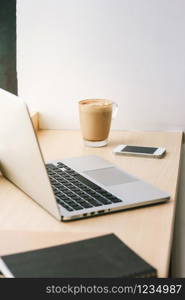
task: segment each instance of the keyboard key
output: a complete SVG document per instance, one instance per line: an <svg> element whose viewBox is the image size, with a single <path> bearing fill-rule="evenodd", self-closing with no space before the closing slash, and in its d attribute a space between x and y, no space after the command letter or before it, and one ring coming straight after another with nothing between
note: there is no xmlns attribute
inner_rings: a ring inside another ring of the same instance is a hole
<svg viewBox="0 0 185 300"><path fill-rule="evenodd" d="M59 180L57 179L61 179L61 176L55 174L52 176L53 178Z"/></svg>
<svg viewBox="0 0 185 300"><path fill-rule="evenodd" d="M59 167L66 167L66 165L61 162L58 162L57 165Z"/></svg>
<svg viewBox="0 0 185 300"><path fill-rule="evenodd" d="M55 174L52 170L48 169L47 171L49 175L54 175Z"/></svg>
<svg viewBox="0 0 185 300"><path fill-rule="evenodd" d="M65 182L64 184L63 182L64 186L68 187L72 188L70 187L74 187L69 183Z"/></svg>
<svg viewBox="0 0 185 300"><path fill-rule="evenodd" d="M99 206L103 205L102 204L97 202L96 200L92 199L88 200L88 202L92 205L96 207Z"/></svg>
<svg viewBox="0 0 185 300"><path fill-rule="evenodd" d="M67 170L71 170L71 168L70 168L64 164L62 163L57 163L57 167L60 168L65 168Z"/></svg>
<svg viewBox="0 0 185 300"><path fill-rule="evenodd" d="M99 195L95 192L91 191L87 193L89 194L89 195L95 198Z"/></svg>
<svg viewBox="0 0 185 300"><path fill-rule="evenodd" d="M96 201L97 200L88 195L87 195L83 198L87 201L90 202L92 199L92 201Z"/></svg>
<svg viewBox="0 0 185 300"><path fill-rule="evenodd" d="M75 204L71 206L74 210L80 210L84 208L78 205Z"/></svg>
<svg viewBox="0 0 185 300"><path fill-rule="evenodd" d="M46 164L46 168L48 169L52 169L56 168L55 165L51 164Z"/></svg>
<svg viewBox="0 0 185 300"><path fill-rule="evenodd" d="M54 191L54 193L56 196L60 196L62 194L58 191Z"/></svg>
<svg viewBox="0 0 185 300"><path fill-rule="evenodd" d="M65 172L59 169L57 172L57 174L59 174L61 176L65 175Z"/></svg>
<svg viewBox="0 0 185 300"><path fill-rule="evenodd" d="M97 197L96 199L101 202L101 203L105 205L112 204L112 202L102 197Z"/></svg>
<svg viewBox="0 0 185 300"><path fill-rule="evenodd" d="M77 203L81 201L85 201L80 197L74 196L73 199L73 201L77 202Z"/></svg>
<svg viewBox="0 0 185 300"><path fill-rule="evenodd" d="M81 197L85 197L87 194L84 192L80 191L76 191L77 194Z"/></svg>
<svg viewBox="0 0 185 300"><path fill-rule="evenodd" d="M67 203L67 204L59 198L57 198L57 202L63 207L69 211L73 211L74 210L72 206L71 205Z"/></svg>
<svg viewBox="0 0 185 300"><path fill-rule="evenodd" d="M122 200L116 197L112 196L111 195L110 200L114 203L122 202Z"/></svg>
<svg viewBox="0 0 185 300"><path fill-rule="evenodd" d="M81 203L79 204L85 208L89 208L94 207L92 205L86 202L80 202Z"/></svg>
<svg viewBox="0 0 185 300"><path fill-rule="evenodd" d="M65 178L69 178L70 180L71 176L71 174L70 176L68 172L65 172Z"/></svg>
<svg viewBox="0 0 185 300"><path fill-rule="evenodd" d="M80 190L78 188L74 186L72 189L73 192L76 192Z"/></svg>
<svg viewBox="0 0 185 300"><path fill-rule="evenodd" d="M61 185L57 182L52 184L56 187L61 187Z"/></svg>
<svg viewBox="0 0 185 300"><path fill-rule="evenodd" d="M71 197L75 196L75 194L69 190L64 192L68 195L67 196Z"/></svg>
<svg viewBox="0 0 185 300"><path fill-rule="evenodd" d="M102 191L101 194L103 196L108 197L113 195L111 194L110 193L106 191Z"/></svg>
<svg viewBox="0 0 185 300"><path fill-rule="evenodd" d="M79 181L75 179L73 178L75 177L71 177L70 182L75 184L79 183Z"/></svg>
<svg viewBox="0 0 185 300"><path fill-rule="evenodd" d="M54 179L60 182L63 180L64 181L60 176L53 176Z"/></svg>
<svg viewBox="0 0 185 300"><path fill-rule="evenodd" d="M58 180L62 185L65 185L66 181L64 180L60 180L62 179Z"/></svg>
<svg viewBox="0 0 185 300"><path fill-rule="evenodd" d="M104 190L101 188L97 186L95 187L94 188L94 189L96 192L101 194Z"/></svg>
<svg viewBox="0 0 185 300"><path fill-rule="evenodd" d="M91 192L92 190L85 186L83 186L82 190L86 192Z"/></svg>
<svg viewBox="0 0 185 300"><path fill-rule="evenodd" d="M54 180L50 179L51 184L53 184L58 183Z"/></svg>
<svg viewBox="0 0 185 300"><path fill-rule="evenodd" d="M82 205L84 203L89 203L87 202L83 199L80 199L76 201L77 200L73 200L76 202L75 203Z"/></svg>
<svg viewBox="0 0 185 300"><path fill-rule="evenodd" d="M70 199L71 198L69 198L63 194L60 196L60 198L63 202L68 203Z"/></svg>
<svg viewBox="0 0 185 300"><path fill-rule="evenodd" d="M69 207L65 209L69 210L67 211L73 211L73 208Z"/></svg>
<svg viewBox="0 0 185 300"><path fill-rule="evenodd" d="M67 170L67 174L74 175L76 172L72 170Z"/></svg>
<svg viewBox="0 0 185 300"><path fill-rule="evenodd" d="M68 191L67 190L64 186L60 185L61 186L57 188L62 192Z"/></svg>
<svg viewBox="0 0 185 300"><path fill-rule="evenodd" d="M73 211L73 208L68 206L64 204L61 204L61 206L65 208L65 209L69 211Z"/></svg>
<svg viewBox="0 0 185 300"><path fill-rule="evenodd" d="M69 198L64 201L64 202L68 204L66 205L72 206L77 204Z"/></svg>

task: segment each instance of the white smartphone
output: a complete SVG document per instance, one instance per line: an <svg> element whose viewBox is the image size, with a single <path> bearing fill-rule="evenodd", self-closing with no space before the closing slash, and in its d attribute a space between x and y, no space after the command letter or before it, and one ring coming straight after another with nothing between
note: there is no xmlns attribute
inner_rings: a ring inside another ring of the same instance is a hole
<svg viewBox="0 0 185 300"><path fill-rule="evenodd" d="M149 147L141 146L123 145L118 145L117 147L113 149L113 152L116 154L127 155L138 156L151 157L160 158L164 155L166 151L165 148L157 147Z"/></svg>

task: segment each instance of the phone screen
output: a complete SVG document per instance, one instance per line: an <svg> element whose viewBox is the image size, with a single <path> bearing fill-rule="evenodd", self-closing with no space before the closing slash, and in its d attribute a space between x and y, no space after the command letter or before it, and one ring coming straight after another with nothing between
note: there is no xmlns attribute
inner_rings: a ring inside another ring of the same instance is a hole
<svg viewBox="0 0 185 300"><path fill-rule="evenodd" d="M122 152L128 152L139 153L143 153L152 154L158 149L153 147L149 147L133 146L127 146L120 151Z"/></svg>

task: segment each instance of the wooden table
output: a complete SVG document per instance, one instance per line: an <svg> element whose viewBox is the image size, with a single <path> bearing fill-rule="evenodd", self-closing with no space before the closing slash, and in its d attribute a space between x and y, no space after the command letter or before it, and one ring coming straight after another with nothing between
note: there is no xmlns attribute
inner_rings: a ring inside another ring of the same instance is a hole
<svg viewBox="0 0 185 300"><path fill-rule="evenodd" d="M35 241L26 248L38 248L42 245L52 245L56 243L76 240L106 233L113 232L137 253L147 261L157 268L159 277L167 277L168 273L175 209L182 138L182 132L140 132L112 131L110 137L110 141L108 146L101 148L88 148L84 146L79 131L70 131L42 130L38 132L38 136L45 160L60 159L67 157L96 154L108 160L129 172L145 180L170 193L171 199L168 203L153 205L98 217L65 223L60 222L56 220L40 207L26 195L1 176L0 183L0 254L9 253L15 251L24 250L24 246L18 246L21 239L29 240L29 236L35 237ZM165 157L161 159L116 156L112 152L112 148L121 143L136 145L159 146L167 148L167 153ZM37 241L44 239L41 243Z"/></svg>

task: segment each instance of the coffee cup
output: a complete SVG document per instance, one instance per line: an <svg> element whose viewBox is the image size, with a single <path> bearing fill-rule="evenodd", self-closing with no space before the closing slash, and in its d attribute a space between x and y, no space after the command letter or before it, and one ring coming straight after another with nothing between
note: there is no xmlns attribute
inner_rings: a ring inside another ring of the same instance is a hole
<svg viewBox="0 0 185 300"><path fill-rule="evenodd" d="M108 144L108 138L110 130L111 124L111 120L116 116L118 107L116 103L106 99L88 99L79 101L79 105L80 125L85 145L91 147L100 147L104 146Z"/></svg>

